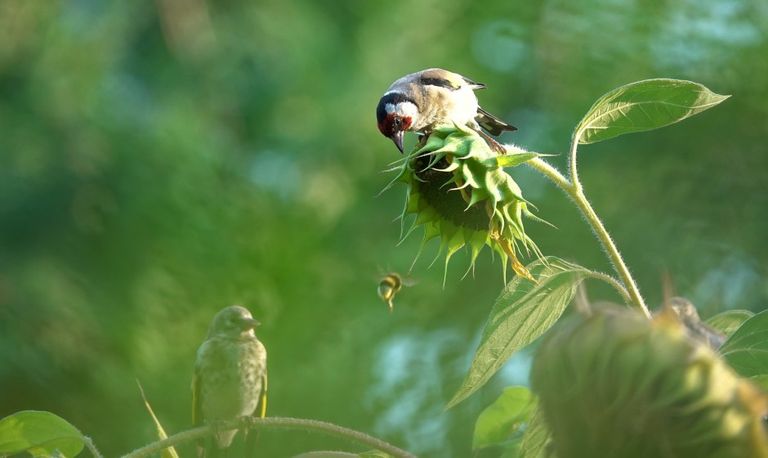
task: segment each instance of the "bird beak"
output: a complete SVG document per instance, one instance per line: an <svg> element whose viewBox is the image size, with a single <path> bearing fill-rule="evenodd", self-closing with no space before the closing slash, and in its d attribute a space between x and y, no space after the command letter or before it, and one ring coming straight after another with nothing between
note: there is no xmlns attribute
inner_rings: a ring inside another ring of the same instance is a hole
<svg viewBox="0 0 768 458"><path fill-rule="evenodd" d="M403 143L404 131L399 131L395 133L390 137L397 147L401 153L402 155L403 151Z"/></svg>
<svg viewBox="0 0 768 458"><path fill-rule="evenodd" d="M253 329L256 327L260 326L260 322L252 318L247 318L249 319L243 319L242 321L242 325L244 330Z"/></svg>

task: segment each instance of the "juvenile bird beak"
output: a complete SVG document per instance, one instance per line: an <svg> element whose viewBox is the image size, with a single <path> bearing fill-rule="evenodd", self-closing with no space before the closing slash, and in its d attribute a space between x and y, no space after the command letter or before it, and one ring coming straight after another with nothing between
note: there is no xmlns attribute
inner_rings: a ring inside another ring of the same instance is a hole
<svg viewBox="0 0 768 458"><path fill-rule="evenodd" d="M252 329L256 327L260 326L260 322L252 318L242 319L242 326L244 330Z"/></svg>
<svg viewBox="0 0 768 458"><path fill-rule="evenodd" d="M403 143L404 131L399 131L397 132L396 132L390 137L397 147L401 153L402 155L403 151Z"/></svg>

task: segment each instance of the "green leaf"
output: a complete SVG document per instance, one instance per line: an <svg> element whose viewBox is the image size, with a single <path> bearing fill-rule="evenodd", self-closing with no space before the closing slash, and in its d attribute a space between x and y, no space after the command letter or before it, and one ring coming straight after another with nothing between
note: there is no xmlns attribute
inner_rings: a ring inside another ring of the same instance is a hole
<svg viewBox="0 0 768 458"><path fill-rule="evenodd" d="M729 310L710 317L705 323L723 333L727 337L731 335L748 319L755 315L753 312L746 310Z"/></svg>
<svg viewBox="0 0 768 458"><path fill-rule="evenodd" d="M729 364L742 376L749 377L768 374L768 309L755 315L747 320L726 341L719 350Z"/></svg>
<svg viewBox="0 0 768 458"><path fill-rule="evenodd" d="M522 458L544 458L548 456L547 449L548 445L551 440L551 434L544 418L543 411L537 407L533 413L522 440L519 457Z"/></svg>
<svg viewBox="0 0 768 458"><path fill-rule="evenodd" d="M391 455L388 454L384 452L377 450L371 450L357 454L358 457L363 458L391 458ZM341 452L337 452L335 453L339 453ZM327 457L330 458L332 457Z"/></svg>
<svg viewBox="0 0 768 458"><path fill-rule="evenodd" d="M518 435L506 443L504 445L500 458L520 458L520 453L522 441L522 435Z"/></svg>
<svg viewBox="0 0 768 458"><path fill-rule="evenodd" d="M295 455L291 458L392 458L392 456L383 452L376 450L372 450L360 453L356 453L340 451L329 451L319 450L317 451L309 451Z"/></svg>
<svg viewBox="0 0 768 458"><path fill-rule="evenodd" d="M143 402L155 425L155 426L159 440L163 440L168 437L162 425L153 410L145 395L143 388L140 382L136 380ZM161 452L161 458L180 458L173 446L165 448Z"/></svg>
<svg viewBox="0 0 768 458"><path fill-rule="evenodd" d="M84 437L75 427L60 417L50 412L26 410L15 413L0 420L0 456L11 455L27 452L36 457L45 457L57 454L72 457L76 456L84 447Z"/></svg>
<svg viewBox="0 0 768 458"><path fill-rule="evenodd" d="M763 374L765 375L761 375L755 376L750 378L750 382L751 381L765 390L768 390L768 374Z"/></svg>
<svg viewBox="0 0 768 458"><path fill-rule="evenodd" d="M472 450L502 443L510 439L513 434L517 432L528 419L535 406L535 400L533 395L527 387L520 386L506 387L501 395L479 415L475 425Z"/></svg>
<svg viewBox="0 0 768 458"><path fill-rule="evenodd" d="M685 80L665 79L649 79L628 84L612 90L597 100L576 128L575 135L579 143L586 144L599 142L624 134L651 130L678 122L714 106L730 96L717 94L700 84Z"/></svg>
<svg viewBox="0 0 768 458"><path fill-rule="evenodd" d="M548 257L544 261L538 260L526 267L537 281L534 283L519 276L510 281L496 301L490 314L468 374L462 385L446 406L450 408L463 400L486 383L516 351L526 346L550 328L559 318L574 295L578 284L588 275L589 271L581 267L553 257Z"/></svg>

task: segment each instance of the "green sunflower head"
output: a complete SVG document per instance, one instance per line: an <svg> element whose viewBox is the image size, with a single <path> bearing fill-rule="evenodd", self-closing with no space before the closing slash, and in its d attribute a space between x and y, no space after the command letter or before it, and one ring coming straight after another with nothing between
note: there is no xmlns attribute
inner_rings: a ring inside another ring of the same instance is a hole
<svg viewBox="0 0 768 458"><path fill-rule="evenodd" d="M470 268L474 267L476 259L483 247L487 245L501 257L505 279L508 263L516 274L534 280L517 255L522 252L541 259L541 253L532 239L526 234L523 222L525 216L542 221L530 212L531 204L523 198L521 189L504 168L521 164L537 156L534 152L510 151L505 155L498 155L478 132L458 125L438 127L390 170L399 172L385 190L398 181L407 184L405 205L401 218L402 226L401 235L403 239L420 226L425 229L420 251L429 240L439 237L441 241L439 255L444 252L446 273L451 256L467 245L471 254ZM416 215L409 229L404 229L408 214Z"/></svg>
<svg viewBox="0 0 768 458"><path fill-rule="evenodd" d="M552 436L555 454L560 458L585 457L768 457L768 433L763 420L768 412L768 395L749 380L739 377L728 364L705 343L695 339L673 311L665 310L650 321L636 311L617 306L594 307L592 315L571 314L542 340L533 362L531 381Z"/></svg>

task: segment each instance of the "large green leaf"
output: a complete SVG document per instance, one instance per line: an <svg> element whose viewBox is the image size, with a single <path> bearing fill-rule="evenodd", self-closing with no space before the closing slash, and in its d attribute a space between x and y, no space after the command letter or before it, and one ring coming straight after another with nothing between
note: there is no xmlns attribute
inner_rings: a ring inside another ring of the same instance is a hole
<svg viewBox="0 0 768 458"><path fill-rule="evenodd" d="M544 418L543 412L540 408L536 408L533 413L522 440L519 456L521 458L543 458L548 456L547 451L547 446L551 439L551 434Z"/></svg>
<svg viewBox="0 0 768 458"><path fill-rule="evenodd" d="M732 335L745 321L754 316L753 312L746 310L729 310L713 316L706 320L706 324L725 334L727 338Z"/></svg>
<svg viewBox="0 0 768 458"><path fill-rule="evenodd" d="M17 454L27 452L36 457L47 457L57 454L72 457L76 456L84 447L84 437L75 427L60 417L49 412L28 410L15 413L0 420L0 456Z"/></svg>
<svg viewBox="0 0 768 458"><path fill-rule="evenodd" d="M462 385L447 405L450 408L463 400L487 382L490 377L498 371L514 352L526 346L550 328L559 318L574 295L578 285L590 272L581 267L550 256L543 261L537 261L527 266L537 283L518 277L509 282L496 301L490 314L468 374Z"/></svg>
<svg viewBox="0 0 768 458"><path fill-rule="evenodd" d="M506 387L501 395L479 415L475 425L472 449L478 449L502 443L510 439L528 420L535 406L534 396L528 388L523 386Z"/></svg>
<svg viewBox="0 0 768 458"><path fill-rule="evenodd" d="M518 435L506 443L503 448L501 453L500 458L520 458L520 453L522 441L522 435Z"/></svg>
<svg viewBox="0 0 768 458"><path fill-rule="evenodd" d="M615 89L598 99L578 125L575 132L575 136L581 144L594 143L629 133L651 130L675 123L714 106L730 96L717 94L700 84L685 80L665 79L649 79L628 84Z"/></svg>
<svg viewBox="0 0 768 458"><path fill-rule="evenodd" d="M719 350L729 364L742 376L750 377L768 374L768 309L755 315L743 323L734 334L729 337Z"/></svg>

